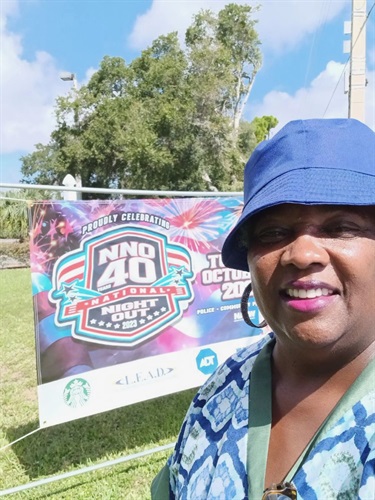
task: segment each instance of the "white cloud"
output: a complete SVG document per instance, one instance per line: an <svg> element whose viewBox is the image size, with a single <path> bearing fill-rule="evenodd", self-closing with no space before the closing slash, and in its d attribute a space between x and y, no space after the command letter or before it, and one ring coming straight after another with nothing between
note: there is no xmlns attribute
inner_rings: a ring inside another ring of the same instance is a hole
<svg viewBox="0 0 375 500"><path fill-rule="evenodd" d="M0 13L0 27L3 28L5 27L6 19L9 16L18 14L19 9L18 8L18 0L2 0L1 4Z"/></svg>
<svg viewBox="0 0 375 500"><path fill-rule="evenodd" d="M216 0L215 3L203 0L191 1L182 0L164 1L153 0L152 4L147 12L137 17L132 33L129 36L129 42L132 48L139 50L145 49L155 39L162 34L166 34L178 30L182 42L186 28L191 24L193 15L201 9L211 9L217 11L219 5L226 5L220 0Z"/></svg>
<svg viewBox="0 0 375 500"><path fill-rule="evenodd" d="M307 34L311 33L328 21L332 19L341 12L344 6L348 4L347 0L336 0L332 2L327 2L312 0L265 0L261 2L251 0L235 2L255 6L262 2L261 10L254 16L260 20L257 27L264 49L278 52L295 47L303 38ZM134 49L143 49L159 36L177 30L181 39L183 39L186 28L191 24L193 15L202 9L209 9L216 12L223 8L228 2L219 0L199 0L195 1L187 0L175 0L171 1L159 0L154 0L149 10L137 18L133 31L128 39Z"/></svg>
<svg viewBox="0 0 375 500"><path fill-rule="evenodd" d="M313 0L266 0L262 2L259 20L259 32L260 38L264 47L273 51L279 52L296 47L306 35L313 33L322 28L323 25L336 17L348 4L347 0L336 0L333 2L328 2Z"/></svg>
<svg viewBox="0 0 375 500"><path fill-rule="evenodd" d="M347 117L348 113L348 95L344 93L344 78L339 79L343 73L344 65L330 60L324 71L319 74L311 83L309 87L300 89L292 95L285 92L272 91L265 95L262 102L253 106L251 112L252 116L274 115L278 118L279 124L277 130L290 120L297 119L320 118L334 118ZM375 72L368 72L368 77L369 83L366 89L366 122L371 128L375 130Z"/></svg>
<svg viewBox="0 0 375 500"><path fill-rule="evenodd" d="M34 145L39 142L47 143L55 123L54 112L55 99L59 95L66 94L70 85L60 80L59 75L60 71L57 67L54 58L46 52L41 51L36 53L33 60L29 61L23 56L23 44L22 37L15 33L11 32L7 29L7 20L9 16L17 14L18 1L3 1L0 18L0 51L1 69L0 73L1 97L1 110L0 153L4 154L19 151L26 152L32 150Z"/></svg>

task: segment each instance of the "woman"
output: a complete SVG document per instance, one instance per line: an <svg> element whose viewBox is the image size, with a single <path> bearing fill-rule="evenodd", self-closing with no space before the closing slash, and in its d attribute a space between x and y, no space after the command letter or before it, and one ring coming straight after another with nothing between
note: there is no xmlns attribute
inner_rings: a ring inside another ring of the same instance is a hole
<svg viewBox="0 0 375 500"><path fill-rule="evenodd" d="M173 455L153 483L153 498L210 499L263 499L289 498L326 500L340 498L375 499L375 303L375 133L360 122L350 119L291 121L269 141L265 141L256 148L245 169L244 208L238 223L229 235L222 250L223 262L229 267L250 271L255 299L272 332L256 345L252 345L236 354L220 367L200 390L192 403L182 427ZM243 307L244 318L248 323L247 307ZM249 287L243 301L248 299Z"/></svg>

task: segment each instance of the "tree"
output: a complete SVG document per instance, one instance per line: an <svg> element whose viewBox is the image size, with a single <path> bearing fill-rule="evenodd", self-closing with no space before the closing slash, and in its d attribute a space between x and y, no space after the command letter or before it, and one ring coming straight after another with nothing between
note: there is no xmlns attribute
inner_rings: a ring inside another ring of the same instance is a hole
<svg viewBox="0 0 375 500"><path fill-rule="evenodd" d="M212 87L217 89L216 104L220 104L221 110L229 116L231 125L236 137L240 122L254 82L255 77L262 64L262 58L259 46L260 42L255 27L256 21L252 18L253 12L257 10L247 5L228 4L216 17L211 11L203 11L196 16L193 24L186 32L186 42L189 49L193 67L203 78L209 73L217 79L216 84ZM208 82L205 78L206 87Z"/></svg>
<svg viewBox="0 0 375 500"><path fill-rule="evenodd" d="M269 138L271 129L277 126L278 120L273 116L265 116L261 117L255 117L252 123L257 142L259 142Z"/></svg>
<svg viewBox="0 0 375 500"><path fill-rule="evenodd" d="M216 15L210 11L201 11L194 19L186 34L186 49L181 49L176 32L159 37L137 58L127 65L123 58L106 56L88 83L68 96L57 100L56 113L56 126L47 145L37 145L35 151L22 159L23 182L60 183L67 173L81 177L83 186L143 189L184 190L228 190L241 188L243 165L257 141L256 129L243 119L244 107L249 97L255 76L261 64L260 42L255 29L254 10L248 6L230 4Z"/></svg>

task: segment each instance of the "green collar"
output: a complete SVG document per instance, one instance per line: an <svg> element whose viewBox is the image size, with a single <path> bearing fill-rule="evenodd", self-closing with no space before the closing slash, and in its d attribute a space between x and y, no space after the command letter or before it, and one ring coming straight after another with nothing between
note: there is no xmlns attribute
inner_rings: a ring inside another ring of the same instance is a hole
<svg viewBox="0 0 375 500"><path fill-rule="evenodd" d="M249 489L248 497L255 500L261 499L264 488L268 452L272 419L272 377L271 360L275 339L265 345L257 357L251 372L249 406L249 421L247 455L247 466ZM316 443L338 420L348 410L365 395L374 389L372 379L367 374L375 368L375 358L366 367L342 397L320 427L283 481L291 481Z"/></svg>

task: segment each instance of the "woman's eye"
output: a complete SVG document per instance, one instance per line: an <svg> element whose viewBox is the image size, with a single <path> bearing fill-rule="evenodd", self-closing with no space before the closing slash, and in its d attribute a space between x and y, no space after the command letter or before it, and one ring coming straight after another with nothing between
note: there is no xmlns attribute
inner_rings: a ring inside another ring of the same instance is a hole
<svg viewBox="0 0 375 500"><path fill-rule="evenodd" d="M324 228L324 231L328 236L333 237L350 238L358 236L364 230L356 224L346 223L336 223Z"/></svg>
<svg viewBox="0 0 375 500"><path fill-rule="evenodd" d="M284 228L274 227L276 228L269 228L260 230L259 232L255 234L256 240L261 243L277 243L282 241L289 236L290 233L291 232Z"/></svg>

